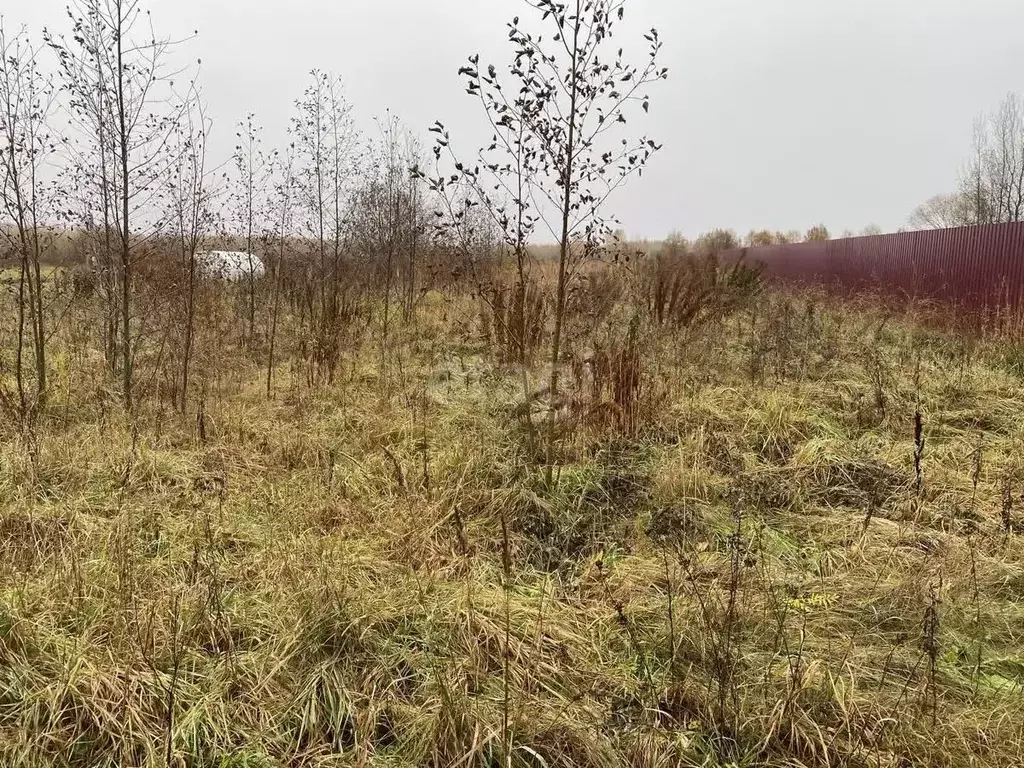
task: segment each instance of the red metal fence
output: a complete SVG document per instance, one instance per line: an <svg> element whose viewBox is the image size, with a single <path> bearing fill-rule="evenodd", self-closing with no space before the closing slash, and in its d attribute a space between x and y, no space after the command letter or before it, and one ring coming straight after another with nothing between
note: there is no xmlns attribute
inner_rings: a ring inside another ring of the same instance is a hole
<svg viewBox="0 0 1024 768"><path fill-rule="evenodd" d="M995 311L1024 309L1024 222L1017 223L900 233L824 241L737 249L727 255L764 265L765 273L788 281L821 285L844 293L879 292L898 299L935 301L953 304L966 310Z"/></svg>

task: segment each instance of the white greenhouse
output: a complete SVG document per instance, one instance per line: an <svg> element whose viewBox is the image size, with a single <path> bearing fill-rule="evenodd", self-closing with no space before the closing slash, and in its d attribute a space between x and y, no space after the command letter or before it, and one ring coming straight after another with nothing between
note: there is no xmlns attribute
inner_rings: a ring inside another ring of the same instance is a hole
<svg viewBox="0 0 1024 768"><path fill-rule="evenodd" d="M265 267L262 261L256 256L244 252L224 251L210 251L197 254L197 260L204 272L212 276L230 280L239 280L248 279L250 275L254 278L262 278L265 274Z"/></svg>

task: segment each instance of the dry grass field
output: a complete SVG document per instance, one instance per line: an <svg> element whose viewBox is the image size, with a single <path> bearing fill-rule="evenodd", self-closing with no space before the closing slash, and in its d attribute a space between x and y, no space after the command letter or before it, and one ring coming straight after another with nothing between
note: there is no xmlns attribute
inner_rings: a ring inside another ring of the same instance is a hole
<svg viewBox="0 0 1024 768"><path fill-rule="evenodd" d="M843 298L771 280L741 246L829 240L825 225L798 232L713 230L697 237L628 243L617 219L648 228L682 208L686 222L886 213L905 194L870 200L872 183L808 201L753 161L733 163L777 198L764 205L753 186L731 202L701 189L729 169L680 170L679 158L721 156L691 128L722 124L723 110L696 108L702 68L664 47L653 2L635 17L627 0L530 0L486 34L479 2L405 13L416 39L397 43L376 2L333 21L318 7L316 24L357 36L383 64L332 37L328 46L303 39L302 59L255 44L275 87L243 87L234 15L166 7L166 29L138 0L73 0L63 12L41 9L0 34L0 768L1024 768L1024 314L905 305L866 295L860 277ZM1014 97L979 124L957 193L932 198L914 217L929 228L1008 221L1024 211L1019 103ZM1016 229L979 250L964 232L912 259L915 279L878 286L892 295L976 295L982 276L1010 275ZM819 245L803 276L886 275L864 254ZM677 158L625 205L625 187L660 159L665 140ZM476 128L448 96L471 96ZM662 91L671 71L683 70L683 90ZM371 104L349 102L350 75ZM396 66L430 49L431 66ZM455 72L449 47L473 52ZM1011 290L985 294L1013 307ZM767 153L793 163L784 143Z"/></svg>
<svg viewBox="0 0 1024 768"><path fill-rule="evenodd" d="M373 322L350 338L334 383L309 386L295 348L284 347L270 400L258 361L233 350L221 325L204 322L200 344L202 399L181 416L149 388L132 427L102 385L102 354L90 347L87 316L65 313L52 342L52 397L31 439L6 426L0 454L0 760L3 766L623 766L1021 766L1024 752L1024 453L1024 357L1014 345L930 330L909 318L771 289L721 318L690 329L659 325L627 301L577 316L569 347L565 401L533 405L557 410L560 462L551 488L538 470L520 370L502 364L479 302L464 294L430 292L411 321L396 324L383 361Z"/></svg>

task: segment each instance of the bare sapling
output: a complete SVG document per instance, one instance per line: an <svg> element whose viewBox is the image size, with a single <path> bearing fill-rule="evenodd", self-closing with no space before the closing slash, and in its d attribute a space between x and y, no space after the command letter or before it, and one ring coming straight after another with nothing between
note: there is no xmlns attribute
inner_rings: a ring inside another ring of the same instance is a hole
<svg viewBox="0 0 1024 768"><path fill-rule="evenodd" d="M292 118L291 133L295 148L295 212L298 224L309 246L309 255L313 258L312 270L307 270L307 307L312 345L309 354L313 378L322 377L329 383L333 381L339 358L339 342L343 283L347 278L343 265L346 209L359 154L359 138L340 78L318 70L312 70L313 83L296 103L296 115Z"/></svg>
<svg viewBox="0 0 1024 768"><path fill-rule="evenodd" d="M391 112L378 121L379 137L370 147L365 180L356 190L353 201L352 230L357 249L366 261L374 267L369 270L383 294L382 299L379 346L381 375L386 378L394 319L393 298L399 298L406 318L411 317L415 299L415 260L422 227L421 190L422 182L415 174L410 175L409 168L416 165L418 151L415 140Z"/></svg>
<svg viewBox="0 0 1024 768"><path fill-rule="evenodd" d="M79 201L84 207L75 217L84 222L104 221L106 256L113 286L109 294L109 317L116 322L116 331L112 330L111 363L120 379L121 399L130 418L134 407L135 362L143 336L142 319L134 309L135 272L167 226L162 203L165 183L176 160L173 137L188 107L175 94L173 84L180 72L169 68L170 56L181 41L157 36L149 14L137 0L80 0L67 10L72 26L71 41L47 33L47 40L58 59L62 88L67 96L72 126L77 134L76 143L66 142L73 167L98 193Z"/></svg>
<svg viewBox="0 0 1024 768"><path fill-rule="evenodd" d="M256 122L254 113L249 113L244 120L239 122L235 133L237 142L232 158L234 169L233 186L230 198L231 211L229 217L236 234L244 243L246 258L246 325L243 334L244 343L251 348L256 337L257 293L257 275L261 272L254 251L265 221L270 215L268 196L276 153L268 153L262 146L263 127Z"/></svg>
<svg viewBox="0 0 1024 768"><path fill-rule="evenodd" d="M294 162L295 150L294 145L290 145L283 155L275 185L276 199L274 203L276 223L276 257L273 262L272 274L273 278L273 288L268 329L266 395L269 400L273 397L273 385L275 361L275 347L280 316L283 275L289 239L291 237L294 220L294 201L296 182L294 176Z"/></svg>
<svg viewBox="0 0 1024 768"><path fill-rule="evenodd" d="M47 165L52 162L58 144L50 127L55 95L52 81L38 68L38 49L23 31L8 37L0 18L0 218L0 240L14 257L17 265L15 312L16 318L14 375L16 396L4 395L2 402L11 404L21 428L27 429L37 410L45 405L47 397L47 331L43 262L52 249L54 234L46 219L51 213L51 187L45 178ZM26 366L26 355L34 362Z"/></svg>
<svg viewBox="0 0 1024 768"><path fill-rule="evenodd" d="M178 258L181 311L180 391L177 405L182 413L186 412L196 336L196 310L197 288L202 268L214 266L199 264L200 253L209 237L213 226L212 192L207 164L207 144L211 125L193 82L185 101L186 108L172 138L174 145L175 161L170 170L169 209L167 218L175 239L175 250Z"/></svg>

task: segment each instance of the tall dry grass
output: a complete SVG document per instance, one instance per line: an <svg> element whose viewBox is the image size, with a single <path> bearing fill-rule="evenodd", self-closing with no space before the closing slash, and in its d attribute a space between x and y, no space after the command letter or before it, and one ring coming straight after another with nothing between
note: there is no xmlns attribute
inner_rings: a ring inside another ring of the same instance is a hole
<svg viewBox="0 0 1024 768"><path fill-rule="evenodd" d="M869 304L850 306L791 291L738 289L710 262L678 262L685 279L644 264L589 271L569 300L566 393L556 401L521 385L545 380L540 362L510 360L508 309L464 283L430 285L409 321L392 329L383 367L378 342L381 303L371 282L360 289L333 383L309 375L299 282L283 313L273 399L265 397L261 354L245 337L243 302L221 283L204 286L195 386L185 415L173 407L173 323L158 284L143 305L151 318L139 365L143 380L136 423L125 424L103 368L87 291L70 300L55 326L53 397L30 438L5 423L0 465L0 764L14 766L469 766L1011 766L1024 754L1020 701L1024 684L1023 398L1018 346L937 329ZM694 291L696 269L705 269L700 310L668 323L649 299L659 285ZM532 426L551 409L558 413L559 467L553 488L542 483ZM548 334L543 292L526 323L538 346ZM497 273L487 283L509 290Z"/></svg>

